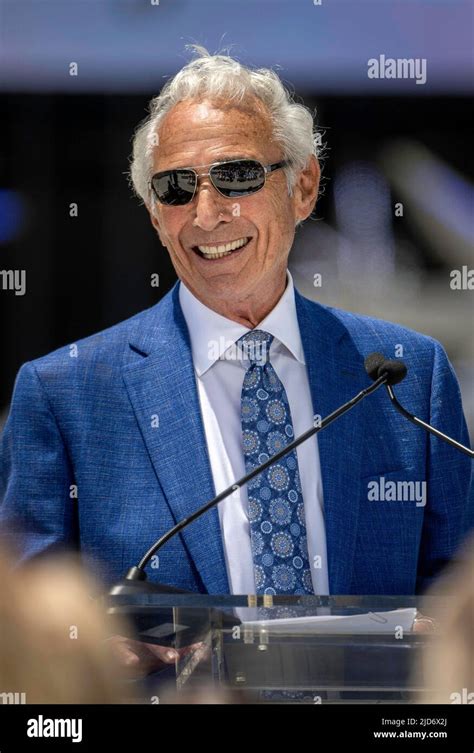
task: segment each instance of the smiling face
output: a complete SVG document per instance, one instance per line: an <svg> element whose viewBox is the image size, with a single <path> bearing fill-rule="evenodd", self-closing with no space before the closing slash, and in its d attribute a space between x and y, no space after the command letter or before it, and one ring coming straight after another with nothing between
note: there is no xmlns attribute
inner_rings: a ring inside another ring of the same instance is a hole
<svg viewBox="0 0 474 753"><path fill-rule="evenodd" d="M238 198L226 198L218 193L207 176L199 178L198 188L192 202L183 206L165 206L154 199L148 207L152 223L169 254L177 275L198 299L212 309L234 320L254 327L273 308L284 290L288 255L293 242L296 221L307 217L311 211L317 194L320 168L313 157L300 176L292 196L288 195L286 177L281 169L267 175L266 185L258 193ZM261 102L253 99L238 106L207 101L182 101L166 115L159 130L159 144L154 153L153 173L180 167L207 166L215 162L239 158L253 158L265 165L283 160L282 149L273 137L270 119ZM207 172L207 168L199 167L196 172Z"/></svg>

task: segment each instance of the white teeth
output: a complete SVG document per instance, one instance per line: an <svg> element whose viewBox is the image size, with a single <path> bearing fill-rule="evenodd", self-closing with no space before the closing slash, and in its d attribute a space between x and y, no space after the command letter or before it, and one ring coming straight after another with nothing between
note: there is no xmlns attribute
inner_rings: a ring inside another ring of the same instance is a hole
<svg viewBox="0 0 474 753"><path fill-rule="evenodd" d="M245 245L249 239L246 237L218 246L198 246L199 251L207 258L218 258L229 255L235 250Z"/></svg>

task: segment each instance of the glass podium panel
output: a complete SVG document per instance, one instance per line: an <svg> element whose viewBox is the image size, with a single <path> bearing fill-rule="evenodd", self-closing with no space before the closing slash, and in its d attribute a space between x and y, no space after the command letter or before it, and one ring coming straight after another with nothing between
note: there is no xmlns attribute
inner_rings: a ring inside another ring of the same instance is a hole
<svg viewBox="0 0 474 753"><path fill-rule="evenodd" d="M129 593L109 598L109 612L127 615L139 640L178 648L179 657L173 670L172 681L178 703L181 697L206 695L238 702L341 703L371 702L410 703L416 698L419 702L427 689L423 688L417 671L422 653L433 638L433 634L414 631L420 597L382 596L246 596L142 593L131 588ZM440 615L440 606L423 597L423 613ZM171 677L167 671L168 690Z"/></svg>

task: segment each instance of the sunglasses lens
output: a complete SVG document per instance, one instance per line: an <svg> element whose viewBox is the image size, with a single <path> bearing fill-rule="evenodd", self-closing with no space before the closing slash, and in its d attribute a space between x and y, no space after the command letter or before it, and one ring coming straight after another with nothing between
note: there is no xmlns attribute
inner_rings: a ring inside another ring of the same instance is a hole
<svg viewBox="0 0 474 753"><path fill-rule="evenodd" d="M217 165L211 168L210 172L210 176L215 187L226 197L236 197L250 194L259 190L265 185L265 172L263 166L259 163L253 160L240 160Z"/></svg>
<svg viewBox="0 0 474 753"><path fill-rule="evenodd" d="M174 206L187 204L192 200L196 185L196 177L194 172L190 170L171 170L161 173L157 173L152 179L152 186L159 201L164 204Z"/></svg>

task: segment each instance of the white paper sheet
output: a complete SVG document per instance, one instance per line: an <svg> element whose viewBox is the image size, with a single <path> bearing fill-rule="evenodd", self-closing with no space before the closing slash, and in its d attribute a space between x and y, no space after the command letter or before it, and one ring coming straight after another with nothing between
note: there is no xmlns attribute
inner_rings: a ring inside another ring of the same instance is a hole
<svg viewBox="0 0 474 753"><path fill-rule="evenodd" d="M416 614L416 608L405 608L390 611L372 612L356 615L342 616L336 615L308 616L257 621L243 622L241 627L254 630L258 632L264 629L271 633L310 634L320 633L325 634L375 634L394 633L396 629L401 627L404 632L411 632Z"/></svg>

